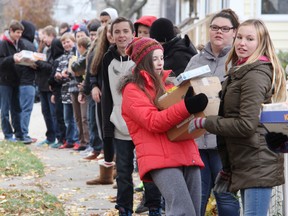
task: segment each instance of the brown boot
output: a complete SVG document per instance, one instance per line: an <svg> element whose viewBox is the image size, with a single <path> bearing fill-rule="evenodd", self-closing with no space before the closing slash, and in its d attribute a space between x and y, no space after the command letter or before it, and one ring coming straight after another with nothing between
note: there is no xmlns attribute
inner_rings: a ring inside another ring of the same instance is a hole
<svg viewBox="0 0 288 216"><path fill-rule="evenodd" d="M106 167L100 164L99 163L100 171L100 176L97 177L97 178L86 182L87 185L100 185L100 184L104 185L109 184L113 184L113 166L109 167Z"/></svg>

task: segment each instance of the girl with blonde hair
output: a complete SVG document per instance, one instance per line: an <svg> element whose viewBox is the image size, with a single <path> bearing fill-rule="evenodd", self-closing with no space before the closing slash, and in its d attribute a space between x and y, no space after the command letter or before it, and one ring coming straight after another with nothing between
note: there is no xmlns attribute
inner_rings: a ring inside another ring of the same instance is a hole
<svg viewBox="0 0 288 216"><path fill-rule="evenodd" d="M219 186L228 185L227 189L232 192L236 192L240 190L243 207L243 216L260 216L267 215L273 187L284 183L284 163L283 156L274 152L269 149L265 140L266 131L259 121L259 114L261 109L261 105L267 103L285 101L286 96L284 71L281 67L267 29L265 25L261 20L255 19L251 19L244 22L239 26L233 46L226 61L227 77L222 86L221 102L218 116L208 116L205 118L197 118L191 121L189 125L189 131L191 132L198 128L204 128L209 132L218 135L218 141L217 145L222 161L223 169L218 176L218 181L214 189L222 191L226 188ZM229 63L233 66L228 70Z"/></svg>

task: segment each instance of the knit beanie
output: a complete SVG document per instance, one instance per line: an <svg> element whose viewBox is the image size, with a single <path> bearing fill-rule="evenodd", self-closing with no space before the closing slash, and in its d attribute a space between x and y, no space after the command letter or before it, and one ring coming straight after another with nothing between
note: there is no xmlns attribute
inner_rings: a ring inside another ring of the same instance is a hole
<svg viewBox="0 0 288 216"><path fill-rule="evenodd" d="M144 37L135 37L130 44L129 43L126 49L126 54L131 57L131 59L136 63L134 64L138 64L148 53L157 49L161 49L163 52L163 47L155 40L150 38Z"/></svg>
<svg viewBox="0 0 288 216"><path fill-rule="evenodd" d="M164 18L160 18L153 22L150 28L150 37L157 40L159 42L167 42L174 38L176 36L174 30L174 26L172 22L168 19Z"/></svg>
<svg viewBox="0 0 288 216"><path fill-rule="evenodd" d="M104 12L108 13L111 19L111 23L112 22L117 18L118 18L118 13L116 9L112 8L105 8L100 14L103 12Z"/></svg>

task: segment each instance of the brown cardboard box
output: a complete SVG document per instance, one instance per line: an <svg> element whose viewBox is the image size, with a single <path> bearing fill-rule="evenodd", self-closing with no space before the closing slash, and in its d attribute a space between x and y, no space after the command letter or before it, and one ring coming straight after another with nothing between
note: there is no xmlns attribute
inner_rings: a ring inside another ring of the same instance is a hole
<svg viewBox="0 0 288 216"><path fill-rule="evenodd" d="M22 51L18 53L20 60L21 61L17 64L23 65L30 66L34 64L36 60L46 61L46 54L34 52L26 50L22 50Z"/></svg>
<svg viewBox="0 0 288 216"><path fill-rule="evenodd" d="M195 78L190 80L183 83L172 91L167 93L159 98L159 104L162 109L165 109L176 103L180 102L184 97L186 93L189 86L192 86L194 90L194 94L205 93L209 100L207 107L203 112L197 113L195 115L191 115L190 117L174 127L167 132L167 135L170 141L178 141L190 139L194 139L204 134L206 130L202 129L199 129L190 134L188 132L188 127L189 123L193 118L198 117L202 117L210 115L217 115L219 107L220 101L218 94L221 89L221 85L220 81L218 77L205 77L203 78Z"/></svg>

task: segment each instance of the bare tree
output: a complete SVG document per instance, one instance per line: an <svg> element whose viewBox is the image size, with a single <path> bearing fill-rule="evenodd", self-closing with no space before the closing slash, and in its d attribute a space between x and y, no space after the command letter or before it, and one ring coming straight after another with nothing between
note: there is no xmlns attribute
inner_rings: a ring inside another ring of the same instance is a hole
<svg viewBox="0 0 288 216"><path fill-rule="evenodd" d="M104 0L108 7L109 6L115 8L118 12L120 17L121 16L125 16L126 18L130 18L135 14L141 14L141 10L148 0Z"/></svg>
<svg viewBox="0 0 288 216"><path fill-rule="evenodd" d="M53 15L53 10L54 0L47 1L37 0L10 0L8 4L7 2L3 7L3 16L6 23L9 23L11 19L22 20L27 20L33 22L36 26L38 28L44 27L44 26L52 24L52 26L55 22L52 17Z"/></svg>

